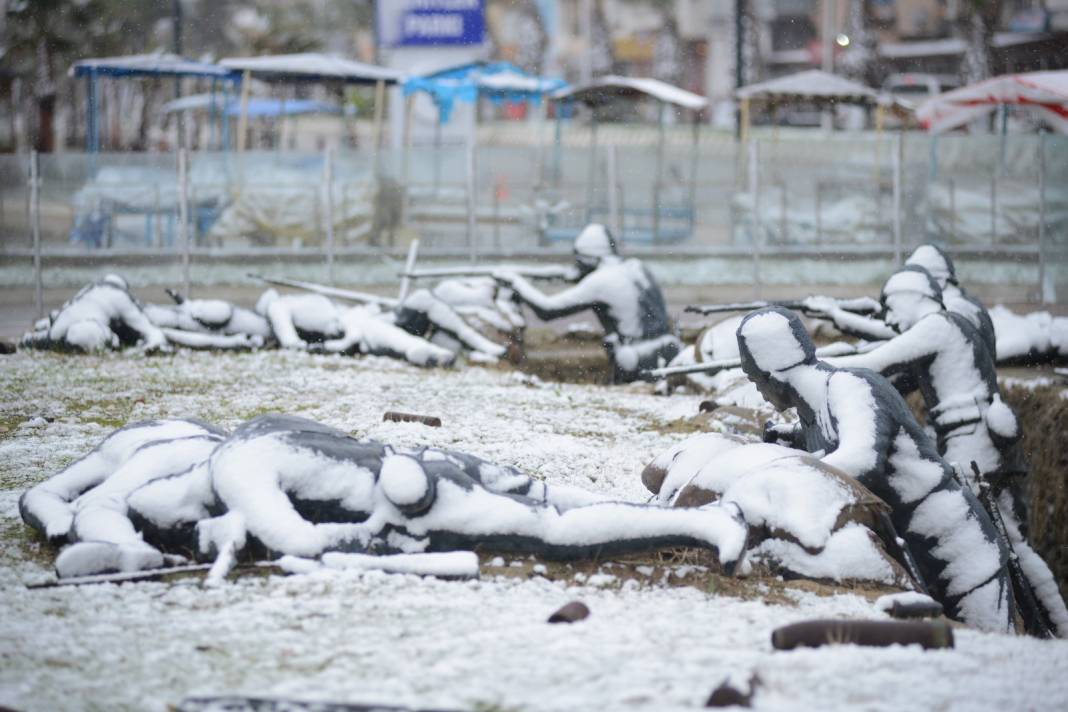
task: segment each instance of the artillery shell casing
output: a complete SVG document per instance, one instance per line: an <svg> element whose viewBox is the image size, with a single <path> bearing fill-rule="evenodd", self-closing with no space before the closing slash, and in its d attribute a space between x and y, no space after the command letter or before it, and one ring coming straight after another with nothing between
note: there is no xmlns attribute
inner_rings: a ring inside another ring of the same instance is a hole
<svg viewBox="0 0 1068 712"><path fill-rule="evenodd" d="M383 420L385 422L389 421L394 422L416 422L421 423L430 427L441 427L442 423L441 418L434 416L428 416L392 411L388 411L384 413Z"/></svg>
<svg viewBox="0 0 1068 712"><path fill-rule="evenodd" d="M798 647L819 647L830 644L849 644L880 647L892 645L906 645L917 644L926 649L951 648L955 646L951 627L944 621L888 621L848 620L813 620L787 625L774 630L772 634L772 646L778 650L791 650Z"/></svg>

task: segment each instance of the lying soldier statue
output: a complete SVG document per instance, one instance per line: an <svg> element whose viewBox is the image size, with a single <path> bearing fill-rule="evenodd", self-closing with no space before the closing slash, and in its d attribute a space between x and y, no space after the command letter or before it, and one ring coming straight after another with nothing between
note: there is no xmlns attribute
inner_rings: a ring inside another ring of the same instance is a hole
<svg viewBox="0 0 1068 712"><path fill-rule="evenodd" d="M92 352L136 345L147 351L166 351L170 348L164 333L148 319L141 305L130 292L127 282L119 275L109 274L102 279L86 286L60 308L34 325L34 330L23 335L22 344L34 348Z"/></svg>
<svg viewBox="0 0 1068 712"><path fill-rule="evenodd" d="M139 422L114 432L89 454L23 495L19 509L25 522L57 544L68 543L56 560L60 577L149 569L164 565L164 552L211 559L228 551L251 555L317 557L327 552L408 553L482 549L505 553L532 553L550 559L568 559L654 550L666 546L692 546L712 550L728 573L743 556L748 530L736 507L726 503L685 510L609 501L604 496L563 485L548 485L509 467L489 463L471 455L433 448L408 449L355 439L329 427L297 417L267 414L242 424L230 435L199 421L180 420Z"/></svg>

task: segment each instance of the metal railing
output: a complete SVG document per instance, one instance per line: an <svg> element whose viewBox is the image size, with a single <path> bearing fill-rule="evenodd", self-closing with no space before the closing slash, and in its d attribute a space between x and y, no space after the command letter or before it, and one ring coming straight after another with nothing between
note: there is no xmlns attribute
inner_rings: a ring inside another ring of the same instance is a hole
<svg viewBox="0 0 1068 712"><path fill-rule="evenodd" d="M626 251L649 256L748 258L756 291L768 276L761 261L791 255L873 255L898 263L913 245L934 240L960 253L1009 255L1037 268L1039 281L1048 278L1051 257L1059 268L1068 245L1068 136L1038 135L932 137L925 134L808 134L766 135L738 144L725 135L707 133L695 147L670 141L661 170L656 170L656 147L640 143L600 144L594 152L570 139L557 145L539 138L520 145L415 147L408 150L240 153L8 155L0 157L0 256L10 259L32 257L36 278L50 261L83 257L103 262L128 256L158 257L159 264L180 264L183 283L207 264L250 256L293 255L321 261L331 282L338 257L400 256L412 238L419 237L423 254L470 260L494 256L558 256L570 252L570 241L589 220L613 226Z"/></svg>

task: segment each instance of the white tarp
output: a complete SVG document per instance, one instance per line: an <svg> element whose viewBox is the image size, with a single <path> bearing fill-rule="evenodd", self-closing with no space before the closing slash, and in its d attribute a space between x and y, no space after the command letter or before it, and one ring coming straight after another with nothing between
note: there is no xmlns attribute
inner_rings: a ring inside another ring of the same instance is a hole
<svg viewBox="0 0 1068 712"><path fill-rule="evenodd" d="M1047 71L999 76L969 85L928 99L917 109L917 117L923 127L932 132L938 133L962 126L992 111L999 105L1008 104L1028 107L1049 126L1062 133L1068 133L1068 71Z"/></svg>
<svg viewBox="0 0 1068 712"><path fill-rule="evenodd" d="M798 99L831 100L853 103L874 104L877 99L877 92L868 86L819 70L810 70L742 87L735 92L736 98L755 100L794 100Z"/></svg>
<svg viewBox="0 0 1068 712"><path fill-rule="evenodd" d="M400 72L382 67L319 53L299 53L294 54L239 58L233 57L221 60L220 65L230 70L249 71L253 77L264 80L319 81L337 80L348 83L375 83L379 80L394 84L404 76Z"/></svg>
<svg viewBox="0 0 1068 712"><path fill-rule="evenodd" d="M554 94L553 98L557 100L570 99L592 104L600 104L617 97L628 97L637 94L646 95L659 101L698 111L708 106L708 100L704 97L659 80L648 78L633 78L608 75L597 79L587 84L568 88Z"/></svg>

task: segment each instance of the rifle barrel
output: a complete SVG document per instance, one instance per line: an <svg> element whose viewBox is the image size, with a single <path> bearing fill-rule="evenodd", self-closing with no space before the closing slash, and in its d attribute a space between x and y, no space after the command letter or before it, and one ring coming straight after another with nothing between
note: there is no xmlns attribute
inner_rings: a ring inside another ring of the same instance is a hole
<svg viewBox="0 0 1068 712"><path fill-rule="evenodd" d="M270 278L255 274L249 273L249 277L271 285L289 287L362 304L371 303L393 308L399 304L397 300L367 293L331 287L314 283L280 278Z"/></svg>
<svg viewBox="0 0 1068 712"><path fill-rule="evenodd" d="M693 373L717 373L724 370L741 367L740 359L721 359L723 360L712 361L681 366L670 366L642 371L643 375L653 378L663 378L675 375L683 375Z"/></svg>
<svg viewBox="0 0 1068 712"><path fill-rule="evenodd" d="M412 279L483 276L492 277L495 272L502 271L513 272L532 279L568 279L573 271L569 268L554 265L544 266L517 266L501 265L499 266L473 266L450 268L430 268L401 272L400 276Z"/></svg>

